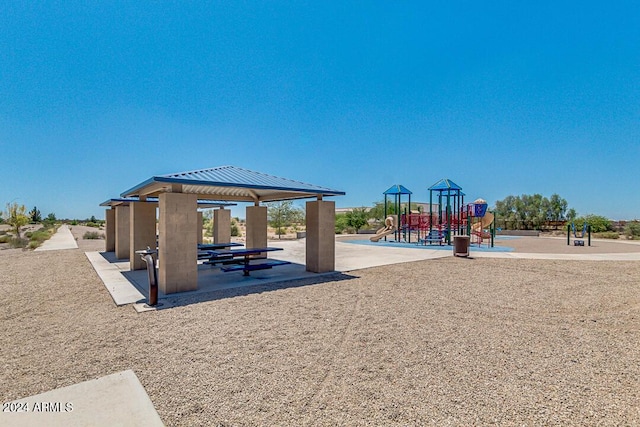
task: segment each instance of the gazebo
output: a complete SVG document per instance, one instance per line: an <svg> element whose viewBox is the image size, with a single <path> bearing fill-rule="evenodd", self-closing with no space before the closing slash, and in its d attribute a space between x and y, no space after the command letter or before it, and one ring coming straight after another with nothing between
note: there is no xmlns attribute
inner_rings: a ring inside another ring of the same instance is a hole
<svg viewBox="0 0 640 427"><path fill-rule="evenodd" d="M105 248L107 252L115 252L116 259L130 259L130 270L137 270L147 267L141 258L135 254L136 248L143 249L147 247L156 247L156 224L150 220L151 216L155 216L159 201L157 197L147 197L144 201L137 197L121 198L108 199L99 206L109 207L105 213L106 227L105 240ZM223 208L237 205L236 203L208 200L197 200L197 207L205 209L216 208ZM131 229L130 215L133 211L139 218L143 211L150 219L144 222L144 227L138 227L134 230ZM196 227L198 234L198 243L202 243L202 212L198 211ZM217 232L214 228L214 237ZM131 206L137 206L133 210Z"/></svg>
<svg viewBox="0 0 640 427"><path fill-rule="evenodd" d="M264 248L267 243L267 207L259 205L264 202L311 198L317 199L306 203L306 270L319 273L333 271L335 267L335 202L322 200L328 196L344 195L345 192L253 171L233 166L223 166L207 169L154 176L121 193L122 198L137 197L141 202L151 197L158 197L158 248L159 266L158 283L160 290L166 294L197 289L197 230L194 225L197 221L197 198L218 200L226 202L248 202L254 204L246 207L246 248ZM131 235L151 221L155 224L155 218L143 203L133 203L131 211ZM230 210L218 208L214 213L214 221L224 224L230 222ZM219 239L231 239L229 235L219 234L217 243L228 243ZM130 250L145 249L141 245Z"/></svg>

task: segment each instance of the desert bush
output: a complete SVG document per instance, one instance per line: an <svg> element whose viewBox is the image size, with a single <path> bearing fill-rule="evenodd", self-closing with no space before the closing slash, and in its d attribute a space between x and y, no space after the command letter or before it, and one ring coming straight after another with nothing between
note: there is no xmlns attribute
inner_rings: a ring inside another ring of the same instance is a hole
<svg viewBox="0 0 640 427"><path fill-rule="evenodd" d="M591 226L592 233L596 233L610 231L612 230L612 225L611 221L605 217L598 215L589 214L583 217L575 218L574 222L576 229L581 230L584 222Z"/></svg>
<svg viewBox="0 0 640 427"><path fill-rule="evenodd" d="M335 233L337 234L341 234L347 231L348 227L348 220L346 214L339 213L341 214L336 214L335 223Z"/></svg>
<svg viewBox="0 0 640 427"><path fill-rule="evenodd" d="M92 240L100 239L104 238L104 234L92 231L89 231L85 233L84 232L83 239Z"/></svg>
<svg viewBox="0 0 640 427"><path fill-rule="evenodd" d="M27 246L28 242L29 241L25 238L13 237L8 242L12 248L23 248Z"/></svg>
<svg viewBox="0 0 640 427"><path fill-rule="evenodd" d="M625 235L629 238L636 239L640 239L640 221L634 221L626 224L624 231Z"/></svg>
<svg viewBox="0 0 640 427"><path fill-rule="evenodd" d="M85 225L89 227L98 228L101 226L98 223L94 222L87 222Z"/></svg>
<svg viewBox="0 0 640 427"><path fill-rule="evenodd" d="M8 243L10 241L11 237L10 235L4 234L5 235L0 235L0 243Z"/></svg>
<svg viewBox="0 0 640 427"><path fill-rule="evenodd" d="M232 219L231 222L231 236L238 237L240 237L240 233L241 235L239 228L235 219Z"/></svg>
<svg viewBox="0 0 640 427"><path fill-rule="evenodd" d="M52 231L51 229L47 229L41 228L41 229L31 232L29 236L26 236L31 240L29 241L33 241L41 243L49 239L52 235Z"/></svg>
<svg viewBox="0 0 640 427"><path fill-rule="evenodd" d="M27 247L32 250L35 249L41 245L41 242L32 240L31 242L30 240Z"/></svg>
<svg viewBox="0 0 640 427"><path fill-rule="evenodd" d="M595 237L605 239L619 239L620 236L619 233L615 232L600 232L602 233L597 233L593 236Z"/></svg>

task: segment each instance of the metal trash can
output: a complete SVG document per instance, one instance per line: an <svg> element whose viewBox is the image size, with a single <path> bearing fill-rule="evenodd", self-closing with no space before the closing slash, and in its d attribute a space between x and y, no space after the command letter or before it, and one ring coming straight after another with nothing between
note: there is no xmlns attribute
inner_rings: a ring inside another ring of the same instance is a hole
<svg viewBox="0 0 640 427"><path fill-rule="evenodd" d="M140 254L141 257L145 262L147 266L148 278L149 282L148 299L147 305L153 307L158 306L158 287L157 274L155 266L155 261L152 254L158 252L147 247L147 250L141 250L135 251L136 254Z"/></svg>
<svg viewBox="0 0 640 427"><path fill-rule="evenodd" d="M454 236L453 256L467 257L469 256L470 238L469 236Z"/></svg>

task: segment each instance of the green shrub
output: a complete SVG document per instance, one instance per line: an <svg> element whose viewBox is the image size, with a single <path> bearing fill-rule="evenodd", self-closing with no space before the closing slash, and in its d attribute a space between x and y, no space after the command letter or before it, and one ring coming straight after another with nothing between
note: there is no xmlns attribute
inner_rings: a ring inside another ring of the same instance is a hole
<svg viewBox="0 0 640 427"><path fill-rule="evenodd" d="M0 243L8 243L10 241L11 237L10 235L4 234L5 235L0 235Z"/></svg>
<svg viewBox="0 0 640 427"><path fill-rule="evenodd" d="M610 220L605 217L597 215L590 214L583 217L575 218L574 223L576 228L579 232L585 222L591 226L592 233L596 233L608 231L612 231L612 224Z"/></svg>
<svg viewBox="0 0 640 427"><path fill-rule="evenodd" d="M336 214L335 223L335 233L337 234L341 234L345 232L348 227L348 220L346 214Z"/></svg>
<svg viewBox="0 0 640 427"><path fill-rule="evenodd" d="M619 233L615 232L600 232L602 233L597 233L593 236L595 237L605 239L619 239L620 236Z"/></svg>
<svg viewBox="0 0 640 427"><path fill-rule="evenodd" d="M627 223L624 230L625 235L629 238L636 239L640 239L640 221L634 221Z"/></svg>
<svg viewBox="0 0 640 427"><path fill-rule="evenodd" d="M104 238L104 234L99 233L94 231L88 231L83 235L83 239L89 240L93 240L100 239Z"/></svg>
<svg viewBox="0 0 640 427"><path fill-rule="evenodd" d="M41 245L41 242L32 240L32 241L29 242L28 247L30 249L35 249Z"/></svg>
<svg viewBox="0 0 640 427"><path fill-rule="evenodd" d="M51 230L41 228L41 229L31 232L29 237L30 241L33 241L41 243L49 239L52 235L52 234Z"/></svg>
<svg viewBox="0 0 640 427"><path fill-rule="evenodd" d="M238 237L241 235L240 231L235 219L231 221L231 236Z"/></svg>
<svg viewBox="0 0 640 427"><path fill-rule="evenodd" d="M101 226L98 223L94 222L87 222L85 225L89 227L99 228Z"/></svg>

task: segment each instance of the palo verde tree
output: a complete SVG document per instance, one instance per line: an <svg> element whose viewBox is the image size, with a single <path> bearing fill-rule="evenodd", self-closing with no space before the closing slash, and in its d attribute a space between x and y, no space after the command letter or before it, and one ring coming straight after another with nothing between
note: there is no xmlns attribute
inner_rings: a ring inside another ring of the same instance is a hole
<svg viewBox="0 0 640 427"><path fill-rule="evenodd" d="M18 239L21 238L20 232L20 228L25 225L29 224L30 219L26 212L26 207L23 205L19 205L15 202L13 203L7 203L6 208L8 209L5 213L5 222L11 226L15 232Z"/></svg>
<svg viewBox="0 0 640 427"><path fill-rule="evenodd" d="M295 223L301 223L303 219L304 215L301 209L297 208L293 205L293 201L289 200L283 200L285 201L272 202L266 203L268 221L269 225L275 229L279 239L281 239L281 235L286 233L286 228Z"/></svg>

